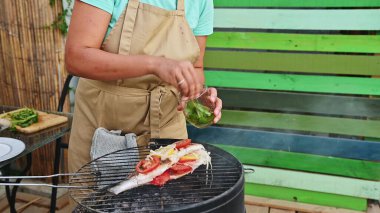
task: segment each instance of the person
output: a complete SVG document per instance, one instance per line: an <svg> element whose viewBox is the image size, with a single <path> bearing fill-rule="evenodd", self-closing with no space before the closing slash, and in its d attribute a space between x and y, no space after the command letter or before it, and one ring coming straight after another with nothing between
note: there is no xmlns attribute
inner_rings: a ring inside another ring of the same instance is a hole
<svg viewBox="0 0 380 213"><path fill-rule="evenodd" d="M97 127L103 127L110 130L121 130L126 133L136 133L139 146L145 144L152 138L173 138L182 139L187 138L186 123L183 113L183 100L196 98L202 91L204 83L203 62L207 36L213 33L213 0L76 0L69 28L65 54L65 61L67 69L71 74L81 77L76 90L75 107L69 147L69 172L75 172L91 160L90 153L92 138ZM215 124L221 117L222 103L215 88L208 88L207 93L209 98L215 106Z"/></svg>

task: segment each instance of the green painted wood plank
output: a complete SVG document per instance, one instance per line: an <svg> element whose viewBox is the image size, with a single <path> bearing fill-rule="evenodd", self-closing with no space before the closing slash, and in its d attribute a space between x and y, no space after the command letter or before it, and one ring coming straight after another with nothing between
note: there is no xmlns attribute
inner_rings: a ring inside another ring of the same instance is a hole
<svg viewBox="0 0 380 213"><path fill-rule="evenodd" d="M365 211L367 208L367 200L362 198L358 198L346 196L316 192L303 190L299 190L290 188L279 187L266 185L250 183L245 183L245 194L250 195L261 197L291 201L318 205L349 209L354 210L361 211Z"/></svg>
<svg viewBox="0 0 380 213"><path fill-rule="evenodd" d="M300 131L324 133L340 134L342 135L359 136L380 138L380 121L372 120L364 120L344 118L303 115L279 113L258 112L250 111L223 110L223 115L220 124L250 127L263 128L280 129Z"/></svg>
<svg viewBox="0 0 380 213"><path fill-rule="evenodd" d="M268 167L287 169L325 174L336 175L346 177L358 178L368 180L380 180L380 162L373 162L330 157L306 154L280 151L268 150L253 148L224 145L215 145L227 151L239 159L244 164Z"/></svg>
<svg viewBox="0 0 380 213"><path fill-rule="evenodd" d="M205 54L205 67L214 69L219 68L223 69L254 70L289 72L314 73L331 74L365 75L371 76L376 75L380 75L380 56L346 55L320 54L290 53L260 52L237 51L229 50L207 50Z"/></svg>
<svg viewBox="0 0 380 213"><path fill-rule="evenodd" d="M327 0L281 0L241 0L237 1L225 0L214 0L215 7L274 7L290 8L299 7L340 7L338 8L347 7L380 7L380 0L333 0L335 1Z"/></svg>
<svg viewBox="0 0 380 213"><path fill-rule="evenodd" d="M380 53L380 36L374 35L329 35L307 34L296 34L274 33L244 32L214 32L214 34L209 37L207 43L207 47L214 48L227 48L246 49L269 50L280 50L303 51L336 52L365 53Z"/></svg>
<svg viewBox="0 0 380 213"><path fill-rule="evenodd" d="M342 195L356 197L378 200L380 197L380 182L334 176L311 173L269 168L256 166L244 165L244 169L254 169L255 173L249 173L245 174L245 183L251 183L275 186L298 189L319 192Z"/></svg>
<svg viewBox="0 0 380 213"><path fill-rule="evenodd" d="M215 9L215 18L214 27L219 28L261 29L307 30L367 30L371 31L376 30L380 30L380 10L376 9L354 9L332 10L319 10L285 9Z"/></svg>
<svg viewBox="0 0 380 213"><path fill-rule="evenodd" d="M299 93L294 93L278 91L271 91L239 89L218 88L218 95L223 101L223 108L226 109L237 108L265 110L288 112L308 113L330 115L338 115L364 117L376 118L380 117L380 98L375 98L353 97L348 96L326 95Z"/></svg>
<svg viewBox="0 0 380 213"><path fill-rule="evenodd" d="M231 88L254 89L274 90L297 91L308 92L329 93L350 94L373 95L380 95L380 79L372 78L341 77L331 76L293 75L295 74L278 74L258 73L244 72L222 71L211 71L207 70L205 73L206 79L206 84L210 86Z"/></svg>

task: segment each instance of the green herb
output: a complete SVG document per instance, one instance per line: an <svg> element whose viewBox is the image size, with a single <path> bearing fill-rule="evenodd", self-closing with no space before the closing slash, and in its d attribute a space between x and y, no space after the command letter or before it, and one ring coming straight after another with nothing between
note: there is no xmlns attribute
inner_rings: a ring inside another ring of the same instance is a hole
<svg viewBox="0 0 380 213"><path fill-rule="evenodd" d="M53 22L50 26L51 27L54 29L58 29L64 36L67 34L68 30L68 23L66 22L66 18L67 16L71 16L72 12L72 8L71 10L70 7L72 3L73 0L66 0L66 2L67 8L65 8L56 16L54 21ZM56 1L57 0L50 0L50 6L52 7L55 5Z"/></svg>
<svg viewBox="0 0 380 213"><path fill-rule="evenodd" d="M38 122L38 114L35 110L28 108L24 108L12 113L6 113L8 114L4 117L7 119L11 121L12 125L9 129L14 131L16 130L16 126L19 126L23 128L27 127L33 124Z"/></svg>
<svg viewBox="0 0 380 213"><path fill-rule="evenodd" d="M185 114L188 122L195 126L199 128L203 128L211 124L213 124L212 123L214 119L214 115L212 111L208 107L203 105L196 100L192 100L187 103L185 110Z"/></svg>

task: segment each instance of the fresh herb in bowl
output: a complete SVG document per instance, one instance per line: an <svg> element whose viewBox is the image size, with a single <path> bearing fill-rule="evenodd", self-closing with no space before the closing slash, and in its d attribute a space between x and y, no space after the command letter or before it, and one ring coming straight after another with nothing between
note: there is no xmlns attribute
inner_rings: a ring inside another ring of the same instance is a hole
<svg viewBox="0 0 380 213"><path fill-rule="evenodd" d="M215 116L214 115L213 111L208 107L199 102L200 101L196 99L187 102L186 106L184 111L186 119L188 122L198 128L203 128L208 126L212 124Z"/></svg>

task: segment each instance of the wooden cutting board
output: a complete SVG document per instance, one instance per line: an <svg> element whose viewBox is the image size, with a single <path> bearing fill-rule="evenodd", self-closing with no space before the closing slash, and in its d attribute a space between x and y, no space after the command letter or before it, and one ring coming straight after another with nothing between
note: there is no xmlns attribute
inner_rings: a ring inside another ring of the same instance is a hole
<svg viewBox="0 0 380 213"><path fill-rule="evenodd" d="M33 124L29 126L24 128L17 126L16 127L17 131L27 134L35 133L44 129L64 123L68 121L68 119L67 117L54 114L44 113L46 112L37 111L39 115L38 122ZM15 111L8 112L0 115L0 119L1 118L8 113L10 113L18 111L19 110L15 110Z"/></svg>

